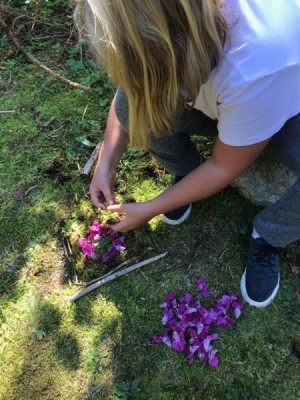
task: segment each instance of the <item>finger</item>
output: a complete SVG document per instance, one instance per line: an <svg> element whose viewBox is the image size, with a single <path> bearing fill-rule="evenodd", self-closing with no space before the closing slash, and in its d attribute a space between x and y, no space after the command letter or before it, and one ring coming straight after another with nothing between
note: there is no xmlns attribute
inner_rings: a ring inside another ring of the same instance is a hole
<svg viewBox="0 0 300 400"><path fill-rule="evenodd" d="M125 212L125 205L123 204L112 204L114 205L109 205L107 208L108 211L113 212L121 213Z"/></svg>
<svg viewBox="0 0 300 400"><path fill-rule="evenodd" d="M94 205L95 206L99 208L103 208L104 206L102 202L100 202L98 194L98 192L93 190L90 190L90 192L91 200Z"/></svg>
<svg viewBox="0 0 300 400"><path fill-rule="evenodd" d="M126 220L121 220L121 221L114 225L111 225L110 228L117 232L126 232L130 229L124 221Z"/></svg>
<svg viewBox="0 0 300 400"><path fill-rule="evenodd" d="M110 189L103 189L102 192L106 200L109 205L113 205L114 203L114 199L112 193Z"/></svg>

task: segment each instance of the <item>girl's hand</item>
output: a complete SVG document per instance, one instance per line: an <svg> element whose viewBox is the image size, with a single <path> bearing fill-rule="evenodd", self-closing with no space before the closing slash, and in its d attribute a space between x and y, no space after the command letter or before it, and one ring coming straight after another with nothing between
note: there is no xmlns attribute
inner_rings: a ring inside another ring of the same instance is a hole
<svg viewBox="0 0 300 400"><path fill-rule="evenodd" d="M155 216L152 214L148 203L129 203L125 204L117 204L108 206L107 209L112 212L116 212L120 213L125 214L125 218L116 224L110 227L114 230L118 232L126 232L132 230L141 226L148 222L148 221Z"/></svg>
<svg viewBox="0 0 300 400"><path fill-rule="evenodd" d="M106 172L102 169L99 168L95 173L92 179L90 186L90 193L92 202L96 207L103 208L104 206L103 201L106 201L110 205L114 204L113 187L115 176L115 171Z"/></svg>

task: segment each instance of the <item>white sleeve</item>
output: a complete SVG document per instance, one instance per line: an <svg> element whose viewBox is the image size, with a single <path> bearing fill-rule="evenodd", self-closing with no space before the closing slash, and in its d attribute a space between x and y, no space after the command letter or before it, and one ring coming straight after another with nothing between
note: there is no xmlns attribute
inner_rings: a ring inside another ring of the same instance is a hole
<svg viewBox="0 0 300 400"><path fill-rule="evenodd" d="M220 139L223 143L234 146L241 146L254 144L269 138L279 131L287 120L300 112L300 70L298 66L290 66L290 67L250 83L239 83L224 92L218 96L218 103L219 119L218 126Z"/></svg>

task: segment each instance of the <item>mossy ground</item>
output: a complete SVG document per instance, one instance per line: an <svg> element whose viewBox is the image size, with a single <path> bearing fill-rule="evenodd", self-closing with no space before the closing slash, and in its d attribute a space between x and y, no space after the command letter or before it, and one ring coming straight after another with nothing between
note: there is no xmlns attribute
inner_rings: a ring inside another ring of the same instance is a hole
<svg viewBox="0 0 300 400"><path fill-rule="evenodd" d="M18 56L6 60L1 71L2 93L0 109L16 111L0 114L0 294L0 398L4 400L55 399L69 400L121 398L121 392L128 391L128 398L141 398L157 400L177 399L242 400L295 400L300 397L299 359L300 355L300 293L298 277L292 269L299 261L297 243L282 252L282 285L276 300L265 311L246 307L234 328L219 330L220 337L215 345L219 352L220 364L216 370L196 361L191 366L187 364L186 357L160 345L153 345L152 337L162 332L160 304L170 290L182 296L189 290L195 295L195 281L202 276L206 279L215 298L232 291L239 292L239 282L247 257L247 230L255 209L233 189L229 188L207 200L195 204L189 221L178 227L171 227L161 223L158 216L146 226L126 234L127 250L117 259L106 264L87 261L79 254L76 241L79 236L85 234L89 224L95 218L108 218L107 214L92 208L88 194L89 180L81 176L79 172L93 150L84 139L96 144L101 137L112 92L102 80L102 95L85 93L48 80L42 72ZM154 197L168 186L171 177L148 155L139 155L127 150L120 165L115 191L121 199L142 201ZM167 256L160 261L117 279L71 304L66 298L83 288L67 282L76 275L80 282L86 282L105 273L122 261L140 254L149 247L148 257L167 250ZM74 252L67 260L63 245L63 237L69 238ZM139 393L131 392L126 383L139 379ZM200 140L199 146L205 146L205 141Z"/></svg>

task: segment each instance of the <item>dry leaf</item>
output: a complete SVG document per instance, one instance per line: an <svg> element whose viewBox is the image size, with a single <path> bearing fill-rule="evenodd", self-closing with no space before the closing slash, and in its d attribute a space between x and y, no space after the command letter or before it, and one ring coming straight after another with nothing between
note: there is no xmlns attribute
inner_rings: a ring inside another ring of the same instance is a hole
<svg viewBox="0 0 300 400"><path fill-rule="evenodd" d="M295 274L300 274L300 266L292 266L292 272Z"/></svg>

